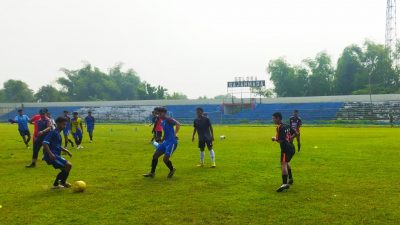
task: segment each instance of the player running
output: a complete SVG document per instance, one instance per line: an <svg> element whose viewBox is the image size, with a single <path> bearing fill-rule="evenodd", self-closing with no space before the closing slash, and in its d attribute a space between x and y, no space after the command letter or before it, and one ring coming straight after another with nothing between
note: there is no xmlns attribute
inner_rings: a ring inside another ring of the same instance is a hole
<svg viewBox="0 0 400 225"><path fill-rule="evenodd" d="M88 116L85 117L85 124L87 128L87 131L89 135L90 139L90 143L92 143L93 139L93 133L95 125L95 119L92 115L92 112L90 111L88 111Z"/></svg>
<svg viewBox="0 0 400 225"><path fill-rule="evenodd" d="M198 146L200 149L200 162L199 167L204 167L204 153L205 147L206 145L208 149L210 154L212 165L211 163L211 168L215 168L216 167L215 158L215 153L213 149L213 144L214 138L213 129L210 120L205 116L204 115L204 110L201 108L197 108L196 111L197 117L194 121L194 129L192 137L192 142L195 140L195 136L197 131L199 142L198 141Z"/></svg>
<svg viewBox="0 0 400 225"><path fill-rule="evenodd" d="M297 142L298 148L298 152L300 152L301 145L300 142L300 128L302 125L302 121L298 114L299 114L299 111L295 109L292 117L290 117L289 122L290 127L294 129L296 132L296 137L295 135Z"/></svg>
<svg viewBox="0 0 400 225"><path fill-rule="evenodd" d="M46 117L46 110L42 109L39 113L40 115L40 119L35 122L35 126L37 127L37 133L34 137L33 151L32 160L31 164L26 166L26 168L35 168L39 152L42 146L42 143L47 134L51 131L51 124L50 120Z"/></svg>
<svg viewBox="0 0 400 225"><path fill-rule="evenodd" d="M158 158L164 154L163 160L166 165L170 171L167 178L172 178L176 170L173 166L170 158L176 149L178 144L177 139L177 135L180 129L180 123L172 118L167 116L167 108L161 107L156 109L159 116L162 120L162 125L164 133L164 141L160 144L156 142L153 143L156 148L156 150L153 155L151 172L142 176L147 177L154 178L156 169L158 162Z"/></svg>
<svg viewBox="0 0 400 225"><path fill-rule="evenodd" d="M35 115L31 118L29 122L34 125L33 144L35 141L35 139L38 135L38 127L36 122L41 119L41 117L40 113L42 112L46 113L48 112L47 108L42 108L39 112L39 113Z"/></svg>
<svg viewBox="0 0 400 225"><path fill-rule="evenodd" d="M29 130L28 123L30 120L28 116L24 114L22 109L19 109L18 111L18 115L16 116L14 120L10 119L9 122L14 123L18 123L18 130L27 148L29 148L29 144L31 137L30 131Z"/></svg>
<svg viewBox="0 0 400 225"><path fill-rule="evenodd" d="M43 143L44 152L43 159L48 165L52 165L55 169L59 169L62 171L57 175L53 185L52 189L67 188L71 187L71 184L67 183L67 179L69 175L70 171L72 167L72 164L61 156L62 151L66 153L71 157L73 156L68 150L61 147L62 143L61 131L65 130L67 123L67 119L64 117L60 117L56 119L56 129L53 130L44 138Z"/></svg>
<svg viewBox="0 0 400 225"><path fill-rule="evenodd" d="M273 122L277 125L276 132L276 137L272 137L272 141L280 143L281 153L281 157L282 179L282 184L277 190L277 192L281 192L286 189L288 189L293 183L293 178L291 169L290 162L295 153L295 149L293 145L292 141L296 134L295 130L289 126L282 123L282 114L279 112L275 112L272 117ZM287 179L289 175L289 180Z"/></svg>
<svg viewBox="0 0 400 225"><path fill-rule="evenodd" d="M71 131L73 136L75 140L75 144L77 145L77 149L83 149L83 146L81 146L83 135L83 130L82 119L78 117L78 112L73 112L73 117L71 120Z"/></svg>
<svg viewBox="0 0 400 225"><path fill-rule="evenodd" d="M65 142L64 148L67 149L68 147L68 143L70 143L72 147L74 147L74 143L69 139L69 134L71 127L71 118L69 117L69 113L66 109L64 112L64 116L63 116L66 120L66 125L63 131L64 139L64 144Z"/></svg>

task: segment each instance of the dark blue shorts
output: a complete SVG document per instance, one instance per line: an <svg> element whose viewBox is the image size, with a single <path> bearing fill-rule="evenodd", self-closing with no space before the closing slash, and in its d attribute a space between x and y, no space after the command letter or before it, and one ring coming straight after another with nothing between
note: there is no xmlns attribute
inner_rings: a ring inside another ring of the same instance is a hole
<svg viewBox="0 0 400 225"><path fill-rule="evenodd" d="M30 136L30 131L28 130L19 130L20 135L23 136Z"/></svg>
<svg viewBox="0 0 400 225"><path fill-rule="evenodd" d="M44 159L48 165L52 165L55 169L60 169L64 168L68 161L62 157L57 155L56 154L56 159L53 161L52 161L48 159L46 158L48 157L44 157Z"/></svg>
<svg viewBox="0 0 400 225"><path fill-rule="evenodd" d="M78 129L77 130L75 133L72 133L73 137L76 138L82 139L82 131Z"/></svg>
<svg viewBox="0 0 400 225"><path fill-rule="evenodd" d="M93 133L94 127L89 127L88 125L87 130L88 133Z"/></svg>
<svg viewBox="0 0 400 225"><path fill-rule="evenodd" d="M171 157L174 152L177 148L178 143L176 142L168 141L164 141L162 144L158 145L157 149L156 150L161 152L165 154L166 156Z"/></svg>

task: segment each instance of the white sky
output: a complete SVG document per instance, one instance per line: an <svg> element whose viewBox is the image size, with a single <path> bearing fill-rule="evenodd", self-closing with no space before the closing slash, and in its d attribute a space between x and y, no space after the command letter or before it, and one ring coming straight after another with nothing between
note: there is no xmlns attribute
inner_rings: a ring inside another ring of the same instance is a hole
<svg viewBox="0 0 400 225"><path fill-rule="evenodd" d="M265 70L269 60L284 56L292 63L299 63L302 59L315 56L318 52L325 50L336 60L343 48L351 43L362 44L366 38L380 43L384 43L386 1L380 0L203 0L28 0L0 0L0 84L9 79L20 79L26 82L36 91L42 84L55 83L56 78L63 74L58 71L62 67L73 69L79 68L84 60L102 69L106 69L122 61L125 68L132 68L137 71L140 77L154 85L163 85L171 91L183 92L192 98L204 95L211 96L226 93L226 82L237 76L255 76L269 80Z"/></svg>

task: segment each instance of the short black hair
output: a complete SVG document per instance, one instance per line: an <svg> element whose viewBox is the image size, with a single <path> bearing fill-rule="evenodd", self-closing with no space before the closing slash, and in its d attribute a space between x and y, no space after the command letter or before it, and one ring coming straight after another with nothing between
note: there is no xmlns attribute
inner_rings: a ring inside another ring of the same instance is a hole
<svg viewBox="0 0 400 225"><path fill-rule="evenodd" d="M22 112L23 110L22 109L18 109L18 112Z"/></svg>
<svg viewBox="0 0 400 225"><path fill-rule="evenodd" d="M67 119L63 117L59 117L55 120L56 124L57 124L65 122L67 122Z"/></svg>
<svg viewBox="0 0 400 225"><path fill-rule="evenodd" d="M281 120L283 119L282 114L279 112L275 112L272 116Z"/></svg>
<svg viewBox="0 0 400 225"><path fill-rule="evenodd" d="M64 113L69 113L69 111L65 110L64 109Z"/></svg>
<svg viewBox="0 0 400 225"><path fill-rule="evenodd" d="M298 113L300 111L296 109L295 108L294 113Z"/></svg>
<svg viewBox="0 0 400 225"><path fill-rule="evenodd" d="M73 112L73 115L78 115L78 112L74 111L76 112Z"/></svg>
<svg viewBox="0 0 400 225"><path fill-rule="evenodd" d="M92 113L91 109L90 111L89 109L88 113Z"/></svg>
<svg viewBox="0 0 400 225"><path fill-rule="evenodd" d="M197 106L196 111L201 111L203 114L204 110L204 109L200 107L198 107Z"/></svg>

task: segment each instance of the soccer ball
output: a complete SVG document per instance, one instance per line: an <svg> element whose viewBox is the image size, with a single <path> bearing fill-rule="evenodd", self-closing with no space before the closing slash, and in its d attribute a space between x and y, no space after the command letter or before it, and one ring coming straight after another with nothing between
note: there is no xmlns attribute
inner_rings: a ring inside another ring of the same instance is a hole
<svg viewBox="0 0 400 225"><path fill-rule="evenodd" d="M86 189L86 183L83 181L76 181L73 186L73 188L72 188L74 192L84 192Z"/></svg>
<svg viewBox="0 0 400 225"><path fill-rule="evenodd" d="M227 138L223 135L221 136L220 137L221 140L223 140Z"/></svg>

